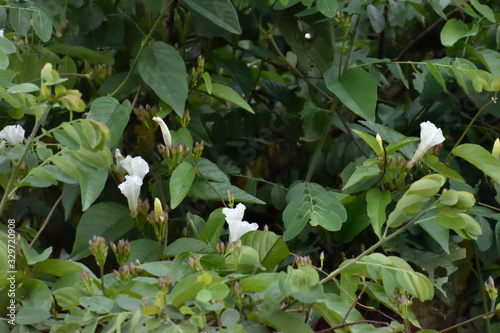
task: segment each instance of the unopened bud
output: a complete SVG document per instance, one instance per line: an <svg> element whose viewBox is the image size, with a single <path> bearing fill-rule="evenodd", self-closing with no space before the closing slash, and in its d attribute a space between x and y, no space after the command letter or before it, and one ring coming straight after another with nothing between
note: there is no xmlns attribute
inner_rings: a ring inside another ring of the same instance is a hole
<svg viewBox="0 0 500 333"><path fill-rule="evenodd" d="M493 157L496 157L494 158L499 159L500 155L500 140L498 137L495 141L492 152Z"/></svg>
<svg viewBox="0 0 500 333"><path fill-rule="evenodd" d="M100 267L104 266L106 260L108 249L108 247L104 238L100 236L94 235L92 239L88 241L89 249L95 258L97 265Z"/></svg>

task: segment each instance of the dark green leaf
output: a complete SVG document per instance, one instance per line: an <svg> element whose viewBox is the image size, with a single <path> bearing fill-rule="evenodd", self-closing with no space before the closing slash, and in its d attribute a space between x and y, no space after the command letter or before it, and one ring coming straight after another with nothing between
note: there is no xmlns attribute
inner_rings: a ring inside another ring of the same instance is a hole
<svg viewBox="0 0 500 333"><path fill-rule="evenodd" d="M99 97L92 102L87 119L96 121L105 124L108 128L111 136L110 140L105 143L110 148L116 145L124 130L129 120L131 111L130 101L126 100L121 104L113 97Z"/></svg>
<svg viewBox="0 0 500 333"><path fill-rule="evenodd" d="M181 253L185 252L201 254L211 254L215 253L215 250L202 241L192 238L179 238L167 247L164 252L164 255L169 256L175 256Z"/></svg>
<svg viewBox="0 0 500 333"><path fill-rule="evenodd" d="M94 51L88 48L80 46L76 46L65 44L52 44L47 47L51 50L57 53L67 55L71 57L79 58L87 61L92 64L100 64L102 63L111 66L114 64L114 58L105 51Z"/></svg>
<svg viewBox="0 0 500 333"><path fill-rule="evenodd" d="M19 325L24 325L37 324L41 323L50 318L50 313L48 310L36 307L22 307L16 315L15 319L15 323Z"/></svg>
<svg viewBox="0 0 500 333"><path fill-rule="evenodd" d="M280 262L290 254L287 246L282 237L275 234L275 233L268 231L263 231L255 230L257 231L252 231L245 234L241 237L242 243L255 249L258 253L260 262L268 271L272 271Z"/></svg>
<svg viewBox="0 0 500 333"><path fill-rule="evenodd" d="M368 191L366 196L368 217L370 217L371 223L376 234L380 239L382 227L385 222L386 218L386 214L385 210L388 205L391 201L390 191L385 191L383 194L378 187L376 187Z"/></svg>
<svg viewBox="0 0 500 333"><path fill-rule="evenodd" d="M182 201L190 190L192 184L196 174L196 167L189 162L185 161L178 166L177 167L172 174L170 181L170 186L171 208L172 209L176 208Z"/></svg>
<svg viewBox="0 0 500 333"><path fill-rule="evenodd" d="M201 0L182 0L183 4L187 5L189 9L201 15L220 27L234 34L241 34L242 31L239 22L237 14L232 4L229 0L213 0L209 1Z"/></svg>
<svg viewBox="0 0 500 333"><path fill-rule="evenodd" d="M454 155L460 157L464 159L468 162L472 164L482 171L488 176L492 178L497 182L500 182L500 161L493 157L492 154L479 145L473 144L462 144L455 148L452 152Z"/></svg>
<svg viewBox="0 0 500 333"><path fill-rule="evenodd" d="M225 218L222 212L222 207L214 211L210 214L209 218L205 226L198 237L198 239L203 241L210 245L213 249L216 245L220 240L220 235L222 231L223 227L225 223Z"/></svg>
<svg viewBox="0 0 500 333"><path fill-rule="evenodd" d="M153 46L145 49L139 60L138 65L139 73L146 84L153 89L160 99L172 107L181 118L184 113L184 109L188 91L186 69L184 61L177 51L171 46L163 42L155 42Z"/></svg>
<svg viewBox="0 0 500 333"><path fill-rule="evenodd" d="M370 4L369 6L368 4L367 11L368 17L373 28L376 33L378 33L382 32L385 28L385 18L383 14L379 9L374 6Z"/></svg>
<svg viewBox="0 0 500 333"><path fill-rule="evenodd" d="M52 24L50 19L47 14L42 11L38 9L38 10L33 11L32 18L33 26L36 34L44 43L50 40L52 33Z"/></svg>
<svg viewBox="0 0 500 333"><path fill-rule="evenodd" d="M12 26L17 34L24 36L28 33L31 23L31 10L23 8L16 7L11 9L9 17L11 22Z"/></svg>
<svg viewBox="0 0 500 333"><path fill-rule="evenodd" d="M227 86L213 82L212 87L212 95L231 102L248 111L251 113L255 113L249 104L235 91L231 88ZM201 91L208 93L207 87L204 83L197 88Z"/></svg>
<svg viewBox="0 0 500 333"><path fill-rule="evenodd" d="M325 78L326 84L329 90L333 92L346 107L361 117L369 121L374 122L375 120L375 113L377 98L377 86L371 75L369 74L361 68L354 68L344 72L338 81L333 77L332 73Z"/></svg>
<svg viewBox="0 0 500 333"><path fill-rule="evenodd" d="M76 234L76 238L71 256L74 261L90 255L88 248L88 241L95 235L99 235L103 237L108 241L115 241L133 227L134 223L130 216L128 207L123 206L115 203L99 203L92 206L84 212L77 227Z"/></svg>

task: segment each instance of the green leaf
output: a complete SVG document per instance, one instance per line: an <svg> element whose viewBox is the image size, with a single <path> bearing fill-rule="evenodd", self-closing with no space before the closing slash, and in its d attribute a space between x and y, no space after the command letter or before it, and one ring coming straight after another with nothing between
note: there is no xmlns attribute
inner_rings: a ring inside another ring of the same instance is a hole
<svg viewBox="0 0 500 333"><path fill-rule="evenodd" d="M189 300L195 298L199 291L203 289L204 283L200 282L198 278L200 276L203 274L210 274L212 279L212 283L218 283L223 279L214 272L199 272L191 275L176 283L173 288L169 296L170 300L175 307L179 307L185 304Z"/></svg>
<svg viewBox="0 0 500 333"><path fill-rule="evenodd" d="M478 12L490 21L490 22L495 23L496 23L495 15L492 9L486 5L481 4L476 0L471 0L470 2Z"/></svg>
<svg viewBox="0 0 500 333"><path fill-rule="evenodd" d="M106 125L110 133L110 140L105 143L110 148L116 145L124 130L129 120L131 112L131 107L130 102L126 99L121 105L114 97L100 97L92 101L87 119L96 121Z"/></svg>
<svg viewBox="0 0 500 333"><path fill-rule="evenodd" d="M3 50L5 54L11 54L16 52L16 47L14 43L6 38L2 36L0 36L0 49L2 49Z"/></svg>
<svg viewBox="0 0 500 333"><path fill-rule="evenodd" d="M242 32L236 11L230 0L212 0L208 1L204 0L182 0L183 4L187 5L189 9L199 14L209 20L216 25L234 34L241 34Z"/></svg>
<svg viewBox="0 0 500 333"><path fill-rule="evenodd" d="M467 24L462 21L453 18L448 20L441 31L440 37L442 45L448 47L452 46L460 39L467 36L469 31Z"/></svg>
<svg viewBox="0 0 500 333"><path fill-rule="evenodd" d="M428 167L434 171L443 175L449 178L461 181L465 181L461 175L459 173L452 169L446 166L444 163L440 162L438 157L434 155L425 154L422 159L422 160Z"/></svg>
<svg viewBox="0 0 500 333"><path fill-rule="evenodd" d="M92 206L83 213L78 224L76 232L76 238L71 256L75 261L90 255L88 248L88 241L95 235L99 235L103 237L108 241L115 241L131 229L134 225L133 219L130 217L128 207L123 206L115 203L99 203Z"/></svg>
<svg viewBox="0 0 500 333"><path fill-rule="evenodd" d="M207 93L210 95L212 94L212 82L210 76L211 75L207 72L204 72L202 76L205 84L206 86Z"/></svg>
<svg viewBox="0 0 500 333"><path fill-rule="evenodd" d="M36 263L35 266L36 272L39 274L47 274L59 277L63 276L67 274L75 272L80 273L84 270L88 270L85 266L79 263L67 260L59 259L48 259L41 262Z"/></svg>
<svg viewBox="0 0 500 333"><path fill-rule="evenodd" d="M87 210L90 206L98 197L101 193L104 188L107 179L108 173L108 169L98 169L93 172L82 172L80 179L80 187L82 203L82 209L83 211Z"/></svg>
<svg viewBox="0 0 500 333"><path fill-rule="evenodd" d="M42 309L48 311L50 311L52 307L52 295L49 289L45 283L39 280L32 279L23 282L23 290L24 288L22 303L24 307L34 307Z"/></svg>
<svg viewBox="0 0 500 333"><path fill-rule="evenodd" d="M260 263L265 267L267 271L271 271L284 259L290 254L287 246L282 237L270 231L263 231L255 230L257 231L252 231L245 234L241 237L242 244L253 248L258 252Z"/></svg>
<svg viewBox="0 0 500 333"><path fill-rule="evenodd" d="M367 205L367 211L370 218L373 229L377 236L381 239L381 233L382 227L385 222L386 218L386 214L385 210L388 205L391 201L390 191L385 191L383 194L378 187L369 190L366 197Z"/></svg>
<svg viewBox="0 0 500 333"><path fill-rule="evenodd" d="M362 138L378 156L385 154L382 148L378 142L375 137L363 131L354 129L352 131Z"/></svg>
<svg viewBox="0 0 500 333"><path fill-rule="evenodd" d="M50 318L50 311L36 307L22 307L16 315L15 319L15 323L19 325L24 325L39 324Z"/></svg>
<svg viewBox="0 0 500 333"><path fill-rule="evenodd" d="M220 199L219 195L225 200L227 200L226 191L228 190L235 196L235 201L240 202L246 203L265 204L265 202L253 196L228 182L210 182L210 185L203 180L195 180L192 185L190 190L188 196L197 198L205 200L212 200L219 201Z"/></svg>
<svg viewBox="0 0 500 333"><path fill-rule="evenodd" d="M146 84L153 89L160 99L172 107L177 114L182 118L184 113L185 103L187 98L188 90L186 68L184 61L175 48L163 42L155 42L152 47L146 48L139 59L138 64L139 74Z"/></svg>
<svg viewBox="0 0 500 333"><path fill-rule="evenodd" d="M333 92L338 97L342 103L352 111L361 117L369 121L374 122L375 120L375 113L377 98L377 86L371 75L361 68L353 68L343 73L338 81L334 79L332 73L331 73L325 77L326 84L329 90Z"/></svg>
<svg viewBox="0 0 500 333"><path fill-rule="evenodd" d="M4 53L3 49L0 49L0 70L4 70L8 68L9 66L9 59L5 52ZM5 99L5 98L3 95L2 97Z"/></svg>
<svg viewBox="0 0 500 333"><path fill-rule="evenodd" d="M16 7L11 9L9 17L11 22L12 26L17 34L23 36L27 35L30 28L31 22L31 10L23 8Z"/></svg>
<svg viewBox="0 0 500 333"><path fill-rule="evenodd" d="M432 75L445 91L446 91L446 84L438 68L433 64L429 62L426 63L426 64L429 70Z"/></svg>
<svg viewBox="0 0 500 333"><path fill-rule="evenodd" d="M67 55L71 57L79 58L87 61L92 64L105 64L111 67L114 63L114 59L111 55L104 51L94 51L90 49L81 46L77 46L65 44L50 44L47 48L52 51L61 54Z"/></svg>
<svg viewBox="0 0 500 333"><path fill-rule="evenodd" d="M212 95L222 99L226 100L235 104L251 113L255 113L249 104L235 91L231 88L227 86L217 83L212 83ZM201 84L197 89L203 92L208 93L208 89L206 84Z"/></svg>
<svg viewBox="0 0 500 333"><path fill-rule="evenodd" d="M316 4L317 7L320 12L324 15L329 18L333 18L337 14L338 6L338 1L336 0L318 0Z"/></svg>
<svg viewBox="0 0 500 333"><path fill-rule="evenodd" d="M201 157L196 165L198 171L206 178L210 181L221 182L229 182L229 179L227 175L219 169L217 165L209 160L205 158Z"/></svg>
<svg viewBox="0 0 500 333"><path fill-rule="evenodd" d="M110 312L113 307L113 301L110 299L106 297L102 296L91 296L87 297L81 297L80 300L80 305L89 310L94 312L98 314L106 314Z"/></svg>
<svg viewBox="0 0 500 333"><path fill-rule="evenodd" d="M359 166L352 174L347 182L342 189L343 191L352 186L356 184L360 181L367 178L378 176L380 173L380 169L375 159L368 159L363 162L363 165Z"/></svg>
<svg viewBox="0 0 500 333"><path fill-rule="evenodd" d="M50 40L52 33L52 24L50 18L42 11L40 9L33 11L32 18L33 26L36 34L44 43Z"/></svg>
<svg viewBox="0 0 500 333"><path fill-rule="evenodd" d="M475 166L497 182L500 182L500 161L493 157L491 153L482 147L476 144L462 144L455 148L452 152L455 156L460 157L464 159Z"/></svg>
<svg viewBox="0 0 500 333"><path fill-rule="evenodd" d="M178 166L177 166L173 173L170 180L170 186L171 208L172 209L176 208L182 201L190 190L191 186L196 175L196 167L189 162L185 161Z"/></svg>
<svg viewBox="0 0 500 333"><path fill-rule="evenodd" d="M225 217L222 213L222 208L220 208L215 210L211 213L207 222L205 226L198 237L198 239L203 241L210 245L213 249L219 241L222 230L225 223Z"/></svg>
<svg viewBox="0 0 500 333"><path fill-rule="evenodd" d="M296 317L289 313L280 311L276 311L274 312L252 312L248 314L248 319L259 322L267 326L275 329L284 333L295 333L299 332L304 333L312 333L313 331L310 326L306 324L300 319Z"/></svg>
<svg viewBox="0 0 500 333"><path fill-rule="evenodd" d="M326 190L320 185L313 183L299 183L290 189L287 195L287 200L288 204L283 213L283 218L285 229L284 238L287 240L294 238L301 232L308 222L313 226L320 225L330 231L335 231L340 230L342 223L346 221L347 217L346 211L344 207L336 197L334 193Z"/></svg>
<svg viewBox="0 0 500 333"><path fill-rule="evenodd" d="M192 238L179 238L169 245L164 251L164 255L169 256L175 256L181 253L185 252L201 254L212 254L217 252L214 249L205 243L199 240Z"/></svg>
<svg viewBox="0 0 500 333"><path fill-rule="evenodd" d="M382 32L385 28L385 26L386 22L383 14L379 9L374 6L370 4L369 6L368 4L367 11L368 17L373 28L376 33L378 33Z"/></svg>
<svg viewBox="0 0 500 333"><path fill-rule="evenodd" d="M386 146L386 154L389 155L411 144L420 140L420 138L414 137L405 137L400 140L396 142L392 142Z"/></svg>
<svg viewBox="0 0 500 333"><path fill-rule="evenodd" d="M30 83L24 83L16 85L9 87L9 88L7 91L7 92L12 94L23 93L29 93L37 91L41 90L40 89L37 85Z"/></svg>

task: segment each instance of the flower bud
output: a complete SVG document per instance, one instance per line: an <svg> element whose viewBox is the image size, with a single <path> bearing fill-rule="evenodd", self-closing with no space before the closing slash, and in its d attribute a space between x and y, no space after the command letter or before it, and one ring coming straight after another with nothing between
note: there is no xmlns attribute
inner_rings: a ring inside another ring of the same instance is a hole
<svg viewBox="0 0 500 333"><path fill-rule="evenodd" d="M128 240L120 239L118 243L118 245L116 245L112 242L110 242L110 246L112 250L115 255L117 261L120 266L127 264L131 251L132 245Z"/></svg>
<svg viewBox="0 0 500 333"><path fill-rule="evenodd" d="M498 137L495 141L492 151L492 155L497 159L499 159L500 157L500 140Z"/></svg>
<svg viewBox="0 0 500 333"><path fill-rule="evenodd" d="M131 277L130 273L130 269L129 265L125 265L127 264L120 266L118 270L119 271L115 270L113 272L115 279L122 283L130 281Z"/></svg>
<svg viewBox="0 0 500 333"><path fill-rule="evenodd" d="M93 278L92 274L87 272L88 271L83 270L80 276L80 281L81 283L87 291L88 293L92 295L94 290Z"/></svg>
<svg viewBox="0 0 500 333"><path fill-rule="evenodd" d="M92 239L88 241L89 249L90 251L95 258L96 262L96 264L100 267L104 266L106 260L108 249L108 247L104 238L100 236L94 235Z"/></svg>
<svg viewBox="0 0 500 333"><path fill-rule="evenodd" d="M170 274L167 274L166 276L158 278L158 284L160 289L163 293L164 294L168 294L169 288L169 287L171 284Z"/></svg>

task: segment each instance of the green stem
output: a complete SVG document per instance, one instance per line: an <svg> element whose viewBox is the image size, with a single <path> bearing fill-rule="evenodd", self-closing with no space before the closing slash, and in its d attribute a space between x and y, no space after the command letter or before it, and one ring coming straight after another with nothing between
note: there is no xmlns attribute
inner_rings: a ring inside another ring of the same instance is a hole
<svg viewBox="0 0 500 333"><path fill-rule="evenodd" d="M479 289L481 293L482 302L483 306L483 310L485 313L488 312L488 304L487 299L486 292L483 286L483 283L484 279L482 275L481 265L480 264L478 254L478 249L476 244L474 242L474 260L478 276L479 284ZM490 318L486 318L486 333L490 333L491 329L491 323L489 319Z"/></svg>
<svg viewBox="0 0 500 333"><path fill-rule="evenodd" d="M105 292L104 275L104 265L101 265L100 268L101 287L101 291L102 290L104 294Z"/></svg>
<svg viewBox="0 0 500 333"><path fill-rule="evenodd" d="M0 216L3 216L3 212L6 206L9 197L15 192L13 189L15 181L17 178L20 169L28 152L30 149L32 144L35 139L35 136L40 127L42 122L45 118L46 115L50 109L50 107L46 107L46 109L42 113L36 120L34 127L27 141L26 146L22 155L15 165L14 165L12 173L10 178L5 189L4 194L0 203Z"/></svg>
<svg viewBox="0 0 500 333"><path fill-rule="evenodd" d="M497 100L496 93L495 96L486 104L479 110L470 122L469 124L458 140L450 151L445 161L445 164L449 164L451 160L452 151L459 145L464 138L467 133L481 113L492 103L496 103Z"/></svg>
<svg viewBox="0 0 500 333"><path fill-rule="evenodd" d="M126 83L130 78L137 64L140 57L146 46L148 41L152 36L153 32L154 32L161 21L161 20L165 14L167 12L174 1L173 0L168 3L166 10L158 17L148 34L141 43L141 46L128 73L124 80L121 83L113 92L108 95L112 98Z"/></svg>
<svg viewBox="0 0 500 333"><path fill-rule="evenodd" d="M417 223L419 218L434 208L436 204L434 204L423 211L417 216L412 220L404 226L388 236L384 236L377 242L369 248L348 263L342 267L338 268L331 273L320 281L321 284L324 284L337 276L342 272L351 266L355 264L360 260L373 252L379 247L388 241L392 240L394 238L404 232L413 225Z"/></svg>

